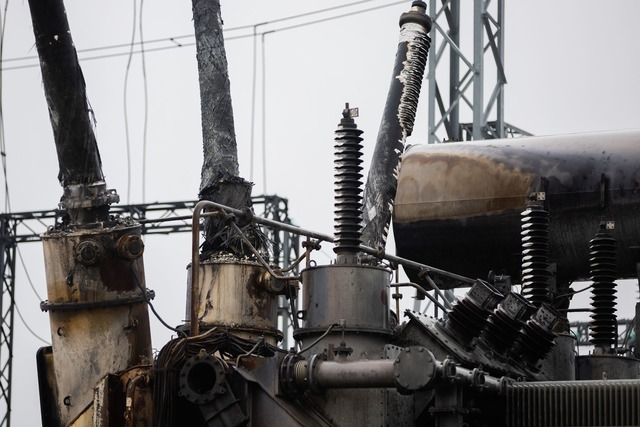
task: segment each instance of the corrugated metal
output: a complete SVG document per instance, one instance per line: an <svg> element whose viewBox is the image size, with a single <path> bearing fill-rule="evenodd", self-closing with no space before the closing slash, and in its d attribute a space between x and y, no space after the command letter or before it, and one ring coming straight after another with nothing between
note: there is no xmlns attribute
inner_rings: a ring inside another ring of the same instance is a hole
<svg viewBox="0 0 640 427"><path fill-rule="evenodd" d="M603 381L581 381L514 383L507 387L507 425L516 427L573 426L640 426L640 380L605 380Z"/></svg>

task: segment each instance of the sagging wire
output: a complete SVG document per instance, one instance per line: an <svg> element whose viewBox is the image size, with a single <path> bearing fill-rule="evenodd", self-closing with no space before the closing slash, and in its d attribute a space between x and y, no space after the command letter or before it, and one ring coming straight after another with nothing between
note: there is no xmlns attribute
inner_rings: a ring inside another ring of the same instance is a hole
<svg viewBox="0 0 640 427"><path fill-rule="evenodd" d="M581 293L588 290L593 288L593 283L584 288L577 291L574 291L572 290L563 294L561 294L555 297L556 298L570 297L576 294Z"/></svg>
<svg viewBox="0 0 640 427"><path fill-rule="evenodd" d="M179 336L186 337L186 333L185 332L171 326L162 318L156 310L153 304L148 296L146 291L143 287L139 279L134 265L135 261L131 261L130 265L136 284L140 291L142 296L156 318L160 323L168 329L174 332Z"/></svg>
<svg viewBox="0 0 640 427"><path fill-rule="evenodd" d="M146 203L146 162L147 146L148 112L148 91L144 45L143 26L143 8L144 0L140 0L139 28L140 38L140 42L141 62L143 82L144 102L143 140L142 165L142 203Z"/></svg>
<svg viewBox="0 0 640 427"><path fill-rule="evenodd" d="M299 355L307 351L316 345L332 331L334 327L339 326L341 326L337 323L332 323L324 333L310 344L302 349L298 350L296 354Z"/></svg>
<svg viewBox="0 0 640 427"><path fill-rule="evenodd" d="M257 24L251 24L234 27L225 28L223 32L228 33L240 30L246 30L259 25L273 24L328 12L338 9L354 6L363 3L371 2L376 0L363 0L340 5L332 7L275 19ZM301 23L286 27L287 26L268 31L274 32L298 28L373 11L405 3L405 0L401 0L355 11ZM183 34L185 35L172 36L149 40L143 43L148 45L166 42L171 42L171 45L154 48L147 48L145 52L154 52L185 47L195 46L195 42L183 43L176 42L177 40L193 38L194 34ZM94 52L97 51L118 49L141 45L142 41L133 43L115 44L82 49L76 51L80 53ZM130 55L130 52L119 52L117 53L81 58L82 61L86 61L100 59L105 59L122 56ZM0 64L11 62L33 60L37 60L38 56L25 56L20 57L9 58L5 60L0 60ZM36 63L7 67L2 66L2 70L14 70L37 67L40 65L37 61ZM237 36L224 37L228 41L248 38L255 36L251 33ZM143 53L143 49L131 53L138 54ZM256 33L260 35L263 33Z"/></svg>
<svg viewBox="0 0 640 427"><path fill-rule="evenodd" d="M16 250L18 254L18 258L19 258L24 271L28 282L32 290L39 301L43 301L43 299L39 294L36 289L31 278L27 268L20 250L20 246L16 245Z"/></svg>
<svg viewBox="0 0 640 427"><path fill-rule="evenodd" d="M16 304L14 299L13 303L13 307L14 306L19 318L27 330L37 339L50 347L51 343L38 335L35 331L31 329L22 315L17 304Z"/></svg>
<svg viewBox="0 0 640 427"><path fill-rule="evenodd" d="M132 60L136 32L137 10L137 0L133 0L133 25L131 37L130 48L125 72L123 100L123 107L125 130L126 157L127 171L127 197L126 195L127 204L130 204L131 174L131 165L130 142L128 116L127 103L128 81L130 68Z"/></svg>
<svg viewBox="0 0 640 427"><path fill-rule="evenodd" d="M5 185L5 213L9 213L11 210L8 181L5 138L4 120L3 99L4 88L3 85L3 73L0 69L0 155L2 158L2 163ZM5 1L4 13L2 19L2 26L0 30L0 63L3 59L3 51L5 33L7 12L8 8L9 0Z"/></svg>
<svg viewBox="0 0 640 427"><path fill-rule="evenodd" d="M159 352L154 362L154 390L153 397L154 423L158 426L172 426L177 425L175 418L176 399L179 389L179 375L182 368L188 359L197 355L202 351L214 355L226 364L228 360L238 360L242 357L254 356L271 357L278 351L283 351L265 342L261 339L257 341L240 338L232 334L225 328L213 328L197 336L180 337L170 340Z"/></svg>

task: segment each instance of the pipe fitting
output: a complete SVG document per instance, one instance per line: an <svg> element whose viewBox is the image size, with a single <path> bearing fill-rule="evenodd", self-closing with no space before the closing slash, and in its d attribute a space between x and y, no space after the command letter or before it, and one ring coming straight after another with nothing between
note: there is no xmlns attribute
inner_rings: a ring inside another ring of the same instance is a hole
<svg viewBox="0 0 640 427"><path fill-rule="evenodd" d="M126 235L119 238L116 245L119 256L125 259L132 261L139 258L143 255L144 251L144 243L141 237L136 235Z"/></svg>
<svg viewBox="0 0 640 427"><path fill-rule="evenodd" d="M103 246L97 241L93 239L88 239L81 242L76 246L74 251L76 260L82 264L86 266L94 265L98 263L102 258L104 251Z"/></svg>

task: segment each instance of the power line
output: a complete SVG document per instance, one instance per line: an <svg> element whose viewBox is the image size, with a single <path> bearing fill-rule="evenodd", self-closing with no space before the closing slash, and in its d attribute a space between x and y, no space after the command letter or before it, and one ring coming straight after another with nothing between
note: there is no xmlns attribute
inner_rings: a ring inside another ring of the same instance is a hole
<svg viewBox="0 0 640 427"><path fill-rule="evenodd" d="M136 31L137 9L137 0L133 0L133 23L130 47L125 73L123 96L123 108L125 131L126 157L127 171L127 191L126 196L127 204L130 204L131 172L131 166L130 143L128 119L127 99L128 83L129 72L133 55L134 46Z"/></svg>
<svg viewBox="0 0 640 427"><path fill-rule="evenodd" d="M148 90L144 47L143 24L143 8L144 0L140 0L139 31L140 35L141 59L143 82L144 100L144 111L143 134L142 172L142 203L146 203L146 163L147 141L148 117Z"/></svg>
<svg viewBox="0 0 640 427"><path fill-rule="evenodd" d="M374 11L393 6L406 3L406 0L400 0L380 5L304 22L261 31L226 37L224 41L230 41L244 39L260 35L291 30L353 16ZM285 17L250 25L246 25L225 29L225 33L250 29L261 26L266 26L332 11L377 0L362 0L356 2ZM84 57L80 61L87 61L112 58L135 54L142 54L143 50L131 50L132 47L140 46L141 42L132 42L134 43L108 45L78 50L78 54L105 50L120 49L126 47L131 49L127 52L119 52L108 54ZM144 44L171 43L170 45L153 48L145 48L144 52L157 52L195 46L195 42L178 43L177 40L193 38L193 34L161 38L145 41ZM0 64L19 61L38 60L36 55L17 58L10 58L0 61ZM9 71L37 67L38 63L5 67L1 70Z"/></svg>
<svg viewBox="0 0 640 427"><path fill-rule="evenodd" d="M15 302L13 304L18 315L18 316L25 327L33 336L45 344L50 346L52 344L49 342L41 337L33 330L31 328L27 323L21 313L18 306Z"/></svg>

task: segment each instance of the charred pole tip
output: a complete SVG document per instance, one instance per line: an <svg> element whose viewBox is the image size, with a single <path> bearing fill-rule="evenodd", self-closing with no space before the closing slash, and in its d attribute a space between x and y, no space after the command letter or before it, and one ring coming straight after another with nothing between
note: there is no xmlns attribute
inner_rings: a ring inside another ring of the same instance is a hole
<svg viewBox="0 0 640 427"><path fill-rule="evenodd" d="M100 156L93 128L93 113L87 100L85 83L71 35L64 5L62 0L29 0L34 33L42 73L44 89L54 136L59 166L58 180L65 190L59 208L68 210L72 222L78 224L89 223L106 219L109 204L119 201L115 191L106 189Z"/></svg>
<svg viewBox="0 0 640 427"><path fill-rule="evenodd" d="M397 185L398 170L406 139L412 132L421 86L431 41L429 35L431 20L426 13L426 4L421 1L414 1L409 12L402 14L400 21L400 36L392 78L366 184L364 196L364 225L362 237L364 244L376 248L384 248L389 228Z"/></svg>
<svg viewBox="0 0 640 427"><path fill-rule="evenodd" d="M243 209L251 205L251 192L252 184L239 176L239 170L236 140L227 61L225 52L220 3L219 0L192 0L192 4L197 53L201 104L201 118L204 154L199 195L200 199L211 201L238 209ZM205 220L205 242L202 252L224 250L243 254L242 244L236 247L224 232L225 222L218 218L213 217Z"/></svg>

